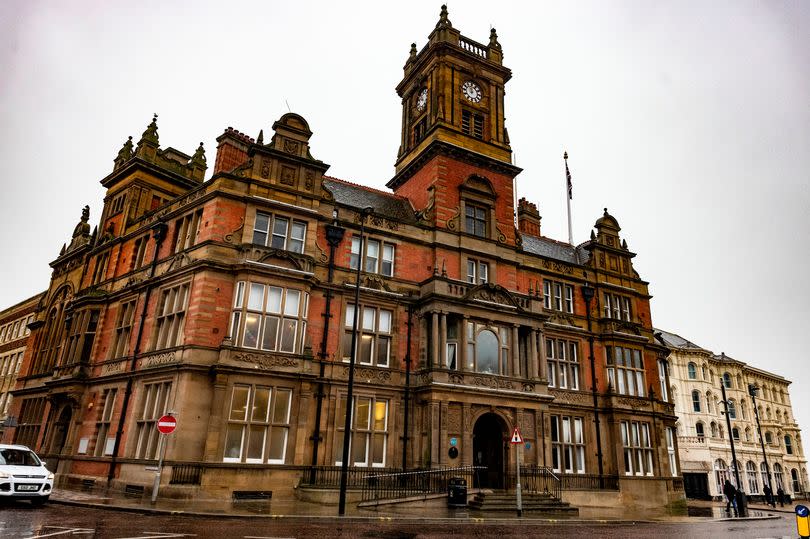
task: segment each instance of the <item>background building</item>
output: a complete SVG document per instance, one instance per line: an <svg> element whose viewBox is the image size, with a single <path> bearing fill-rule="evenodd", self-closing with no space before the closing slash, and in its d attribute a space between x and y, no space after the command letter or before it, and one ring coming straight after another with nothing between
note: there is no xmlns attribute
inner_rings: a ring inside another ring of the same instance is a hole
<svg viewBox="0 0 810 539"><path fill-rule="evenodd" d="M723 354L717 355L673 333L660 331L664 342L671 350L669 357L671 390L678 419L677 427L680 458L687 497L722 497L722 485L727 478L736 484L728 435L734 438L741 487L746 493L755 497L762 496L764 487L770 480L774 494L780 486L787 494L804 495L807 486L806 461L802 447L800 429L793 416L788 389L790 382L782 377L754 367ZM749 393L749 384L759 388L756 402L767 461L766 465L758 432L752 398ZM721 392L721 383L725 385L732 431L728 432Z"/></svg>
<svg viewBox="0 0 810 539"><path fill-rule="evenodd" d="M45 294L42 293L23 301L0 312L0 437L7 426L13 426L16 422L16 418L8 414L13 399L12 392L15 386L17 375L22 365L27 339L30 334L28 324L34 320L34 313Z"/></svg>
<svg viewBox="0 0 810 539"><path fill-rule="evenodd" d="M168 483L227 497L234 490L274 490L274 497L289 495L323 479L310 466L329 467L341 462L344 437L349 436L351 466L395 470L470 465L484 467L476 486L508 488L516 451L509 442L513 429L520 428L525 442L521 462L562 474L567 497L575 503L663 505L684 496L677 470L674 407L667 399L666 350L653 337L647 283L633 270L632 257L617 220L605 208L586 241L577 247L542 236L537 206L515 196L514 179L522 171L513 164L504 117L504 88L511 76L494 29L485 45L466 38L451 25L445 8L422 51L412 46L397 91L402 101L401 141L389 193L323 175L330 167L312 156L310 127L302 117L289 112L254 139L229 127L219 138L212 178L206 181L207 159L202 143L192 155L160 146L156 117L135 145L127 139L102 185L108 190L96 229L91 229L88 207L55 262L52 282L37 314L14 401L20 425L5 437L38 448L64 477L134 486L151 485L153 475L144 468L158 456L157 418L174 412L180 425L167 442ZM355 315L358 323L353 403L346 402ZM354 419L349 433L343 427L348 406Z"/></svg>

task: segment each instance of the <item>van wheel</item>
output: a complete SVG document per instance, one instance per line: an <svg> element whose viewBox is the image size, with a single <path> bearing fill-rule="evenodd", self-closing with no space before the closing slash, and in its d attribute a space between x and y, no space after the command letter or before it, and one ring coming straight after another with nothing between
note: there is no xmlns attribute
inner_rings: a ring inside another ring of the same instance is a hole
<svg viewBox="0 0 810 539"><path fill-rule="evenodd" d="M32 505L37 506L41 506L45 504L48 500L50 496L41 496L43 497L33 498L31 500Z"/></svg>

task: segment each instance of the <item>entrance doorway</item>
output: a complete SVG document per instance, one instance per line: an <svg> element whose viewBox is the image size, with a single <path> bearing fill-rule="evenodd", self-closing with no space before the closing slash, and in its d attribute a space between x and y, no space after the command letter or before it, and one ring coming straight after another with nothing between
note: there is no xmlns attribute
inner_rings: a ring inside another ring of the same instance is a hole
<svg viewBox="0 0 810 539"><path fill-rule="evenodd" d="M54 430L49 452L54 455L60 455L64 447L66 441L72 415L71 407L69 405L63 407L57 421L54 425Z"/></svg>
<svg viewBox="0 0 810 539"><path fill-rule="evenodd" d="M486 413L476 421L473 432L474 465L487 468L477 473L474 486L481 488L504 489L504 484L506 457L506 426L503 420L497 415L493 413Z"/></svg>

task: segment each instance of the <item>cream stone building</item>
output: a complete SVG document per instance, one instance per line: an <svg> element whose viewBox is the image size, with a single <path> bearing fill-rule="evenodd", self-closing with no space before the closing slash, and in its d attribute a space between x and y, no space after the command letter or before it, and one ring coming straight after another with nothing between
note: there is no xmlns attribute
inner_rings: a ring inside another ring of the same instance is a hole
<svg viewBox="0 0 810 539"><path fill-rule="evenodd" d="M802 446L800 430L792 411L788 389L791 382L780 376L752 366L723 354L718 355L673 333L659 330L663 342L671 351L668 360L671 398L677 415L678 452L687 498L722 497L722 485L727 478L736 484L729 435L734 439L741 489L754 499L764 496L764 485L770 484L774 493L781 487L787 495L804 497L807 489L806 460ZM727 428L721 384L725 386L731 432ZM758 430L754 401L758 412L762 441ZM757 388L754 399L750 393L750 386Z"/></svg>

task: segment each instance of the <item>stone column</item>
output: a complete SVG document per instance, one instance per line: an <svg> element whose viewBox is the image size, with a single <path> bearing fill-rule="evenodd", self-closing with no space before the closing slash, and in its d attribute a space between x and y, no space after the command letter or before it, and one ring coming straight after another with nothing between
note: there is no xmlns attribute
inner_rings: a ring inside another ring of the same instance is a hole
<svg viewBox="0 0 810 539"><path fill-rule="evenodd" d="M439 347L439 368L447 368L447 314L443 312L440 315Z"/></svg>
<svg viewBox="0 0 810 539"><path fill-rule="evenodd" d="M462 403L462 409L461 458L462 465L469 466L474 464L473 441L473 428L471 414L472 414L471 405L468 403ZM468 424L470 428L466 428Z"/></svg>
<svg viewBox="0 0 810 539"><path fill-rule="evenodd" d="M468 370L467 365L468 358L467 357L467 324L469 320L469 317L465 315L461 322L461 326L459 329L458 351L457 351L459 359L458 366L458 370L462 372Z"/></svg>
<svg viewBox="0 0 810 539"><path fill-rule="evenodd" d="M445 466L448 464L448 456L445 445L447 438L447 419L449 411L448 408L448 404L446 401L442 401L439 405L440 409L440 414L439 437L435 444L438 449L438 461L440 465Z"/></svg>
<svg viewBox="0 0 810 539"><path fill-rule="evenodd" d="M530 344L529 351L530 352L529 359L529 371L528 376L532 379L536 379L537 377L538 354L537 343L537 333L535 328L530 328L529 337Z"/></svg>
<svg viewBox="0 0 810 539"><path fill-rule="evenodd" d="M308 440L311 434L308 428L310 419L309 414L309 406L312 396L312 389L310 384L302 384L297 405L298 411L296 414L297 418L295 443L293 464L303 464L306 460L305 450L309 449L311 453L311 441ZM292 407L296 404L293 399Z"/></svg>
<svg viewBox="0 0 810 539"><path fill-rule="evenodd" d="M214 383L213 396L210 405L210 417L208 423L209 427L205 443L205 461L221 461L222 456L219 454L221 450L221 434L227 431L224 425L223 418L223 410L226 400L226 392L228 381L228 376L223 374L217 374Z"/></svg>
<svg viewBox="0 0 810 539"><path fill-rule="evenodd" d="M512 373L511 373L513 377L520 377L520 366L519 343L519 332L518 330L519 326L515 324L512 329L512 337L511 335L512 343Z"/></svg>
<svg viewBox="0 0 810 539"><path fill-rule="evenodd" d="M539 339L539 348L538 352L539 360L539 379L547 382L548 373L547 362L546 345L545 340L544 333L541 329L537 329L537 336Z"/></svg>
<svg viewBox="0 0 810 539"><path fill-rule="evenodd" d="M439 411L439 407L440 403L434 401L429 403L430 417L430 443L431 465L434 465L439 462L439 442L440 438Z"/></svg>
<svg viewBox="0 0 810 539"><path fill-rule="evenodd" d="M431 366L436 367L439 363L439 317L438 312L434 311L432 314L432 325L431 329L432 343L432 357Z"/></svg>

